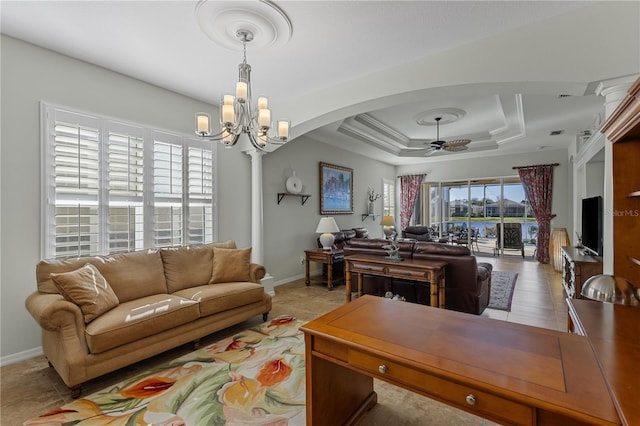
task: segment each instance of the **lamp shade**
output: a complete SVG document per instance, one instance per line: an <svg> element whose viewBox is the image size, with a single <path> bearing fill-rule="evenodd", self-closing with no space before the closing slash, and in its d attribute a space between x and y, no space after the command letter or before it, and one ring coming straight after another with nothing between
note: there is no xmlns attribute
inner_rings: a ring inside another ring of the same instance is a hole
<svg viewBox="0 0 640 426"><path fill-rule="evenodd" d="M609 303L634 306L640 306L640 289L636 289L630 282L623 278L610 275L595 275L586 280L582 288L581 295L586 298Z"/></svg>
<svg viewBox="0 0 640 426"><path fill-rule="evenodd" d="M383 216L381 221L380 224L384 226L395 226L395 221L393 216L389 215L384 215L386 216Z"/></svg>
<svg viewBox="0 0 640 426"><path fill-rule="evenodd" d="M566 228L553 228L550 238L550 251L551 257L554 267L555 271L562 271L562 252L561 248L564 246L569 246L570 244L568 233Z"/></svg>
<svg viewBox="0 0 640 426"><path fill-rule="evenodd" d="M321 236L319 238L324 250L331 250L333 243L335 239L333 232L338 232L339 229L333 217L325 217L321 218L316 230L316 233L321 233Z"/></svg>
<svg viewBox="0 0 640 426"><path fill-rule="evenodd" d="M317 227L316 232L317 233L325 233L338 232L339 228L336 223L333 217L322 217Z"/></svg>

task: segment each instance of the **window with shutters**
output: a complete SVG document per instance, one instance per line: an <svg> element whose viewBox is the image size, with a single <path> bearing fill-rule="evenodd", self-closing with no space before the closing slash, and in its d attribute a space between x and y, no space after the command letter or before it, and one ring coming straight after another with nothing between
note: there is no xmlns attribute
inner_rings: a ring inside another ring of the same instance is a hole
<svg viewBox="0 0 640 426"><path fill-rule="evenodd" d="M383 179L383 215L388 215L395 216L395 183L393 180Z"/></svg>
<svg viewBox="0 0 640 426"><path fill-rule="evenodd" d="M215 156L212 144L201 140L145 127L43 104L42 108L43 124L43 258L60 258L131 251L145 248L207 243L215 240L214 182Z"/></svg>

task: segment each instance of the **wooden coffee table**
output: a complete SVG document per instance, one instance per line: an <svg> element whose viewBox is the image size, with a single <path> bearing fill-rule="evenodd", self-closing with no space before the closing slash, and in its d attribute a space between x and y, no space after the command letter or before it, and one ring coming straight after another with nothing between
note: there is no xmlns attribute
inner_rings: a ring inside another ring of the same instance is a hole
<svg viewBox="0 0 640 426"><path fill-rule="evenodd" d="M371 275L425 282L429 282L431 295L430 306L445 308L445 268L448 262L406 258L401 261L390 260L383 256L364 254L356 254L345 257L346 295L347 302L351 301L352 284L351 279L351 272L356 275L358 296L362 295L362 275Z"/></svg>
<svg viewBox="0 0 640 426"><path fill-rule="evenodd" d="M502 424L517 425L574 425L583 424L618 425L620 421L594 354L587 339L582 336L410 303L366 295L300 327L305 334L306 368L306 417L308 425L354 424L363 414L377 403L377 396L373 389L373 377Z"/></svg>

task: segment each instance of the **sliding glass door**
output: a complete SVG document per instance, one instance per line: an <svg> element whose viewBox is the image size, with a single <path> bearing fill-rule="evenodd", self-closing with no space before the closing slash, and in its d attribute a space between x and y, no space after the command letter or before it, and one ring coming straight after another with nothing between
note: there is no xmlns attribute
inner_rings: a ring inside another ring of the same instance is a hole
<svg viewBox="0 0 640 426"><path fill-rule="evenodd" d="M419 220L412 223L432 226L442 240L446 239L449 243L467 245L475 254L490 255L514 255L521 256L522 250L510 249L518 244L510 240L513 233L517 234L526 255L532 255L535 248L535 239L537 235L537 222L533 216L523 187L518 177L424 183L416 210L420 212ZM509 242L505 243L503 234L498 231L504 226L511 229L519 227L519 231L508 231Z"/></svg>

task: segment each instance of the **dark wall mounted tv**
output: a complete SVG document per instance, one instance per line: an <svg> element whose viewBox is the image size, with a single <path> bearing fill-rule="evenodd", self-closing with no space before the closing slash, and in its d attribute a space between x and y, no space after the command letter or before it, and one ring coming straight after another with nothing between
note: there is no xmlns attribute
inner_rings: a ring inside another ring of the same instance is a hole
<svg viewBox="0 0 640 426"><path fill-rule="evenodd" d="M595 255L602 256L603 252L603 200L601 196L586 198L582 200L582 243L586 250L586 253Z"/></svg>

